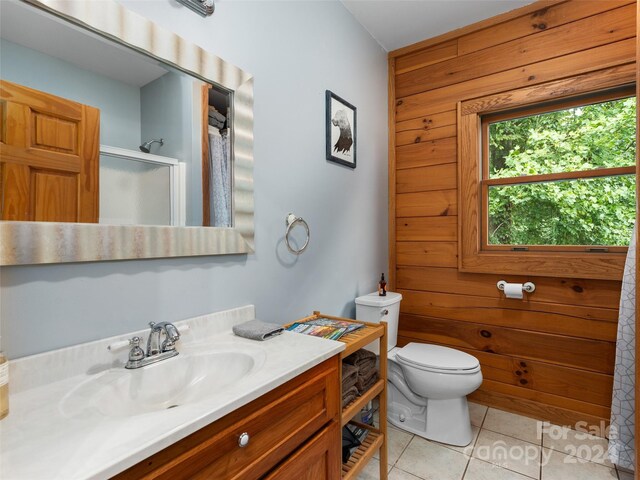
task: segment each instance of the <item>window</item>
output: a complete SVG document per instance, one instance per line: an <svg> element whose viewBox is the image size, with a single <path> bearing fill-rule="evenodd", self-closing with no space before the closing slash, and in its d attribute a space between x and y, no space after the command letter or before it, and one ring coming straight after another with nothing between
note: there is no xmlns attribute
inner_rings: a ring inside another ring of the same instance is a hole
<svg viewBox="0 0 640 480"><path fill-rule="evenodd" d="M556 104L550 106L525 109L512 113L491 114L482 117L483 167L482 172L483 249L541 250L608 251L619 251L629 244L635 220L635 132L636 100L627 89Z"/></svg>
<svg viewBox="0 0 640 480"><path fill-rule="evenodd" d="M607 69L540 85L530 86L459 102L458 115L459 270L467 272L605 279L621 279L627 247L635 220L636 108L634 76L630 70L622 72Z"/></svg>

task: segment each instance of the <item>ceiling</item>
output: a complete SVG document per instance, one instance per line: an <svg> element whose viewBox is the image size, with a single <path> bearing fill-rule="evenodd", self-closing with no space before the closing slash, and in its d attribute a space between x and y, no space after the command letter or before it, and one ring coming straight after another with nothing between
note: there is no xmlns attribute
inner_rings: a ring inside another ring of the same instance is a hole
<svg viewBox="0 0 640 480"><path fill-rule="evenodd" d="M508 11L533 3L531 0L341 0L344 5L385 50L390 51L421 41Z"/></svg>

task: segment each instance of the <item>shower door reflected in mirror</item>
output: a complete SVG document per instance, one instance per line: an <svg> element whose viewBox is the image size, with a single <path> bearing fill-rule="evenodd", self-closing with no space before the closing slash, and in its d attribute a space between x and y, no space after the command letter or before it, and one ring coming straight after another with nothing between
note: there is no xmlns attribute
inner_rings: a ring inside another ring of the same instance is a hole
<svg viewBox="0 0 640 480"><path fill-rule="evenodd" d="M232 226L232 121L232 92L210 84L147 56L113 43L46 13L19 3L3 1L0 19L0 78L4 85L26 86L33 95L29 103L2 88L0 95L0 131L9 133L3 140L0 158L1 182L0 217L4 220L70 222L124 225ZM111 149L119 150L123 155L106 154ZM42 103L44 97L54 106Z"/></svg>

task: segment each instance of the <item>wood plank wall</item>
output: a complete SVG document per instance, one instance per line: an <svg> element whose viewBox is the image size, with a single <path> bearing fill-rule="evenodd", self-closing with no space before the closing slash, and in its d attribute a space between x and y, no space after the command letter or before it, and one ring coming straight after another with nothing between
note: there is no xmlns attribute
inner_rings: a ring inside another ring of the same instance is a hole
<svg viewBox="0 0 640 480"><path fill-rule="evenodd" d="M609 422L620 282L571 278L525 277L460 273L457 269L457 102L616 66L635 64L635 1L575 1L537 3L389 54L390 96L390 265L391 287L403 294L399 332L399 345L414 341L451 346L476 356L481 362L485 382L471 398L477 402L570 426L581 420L593 425ZM502 279L512 282L534 281L538 289L525 300L504 299L495 284Z"/></svg>

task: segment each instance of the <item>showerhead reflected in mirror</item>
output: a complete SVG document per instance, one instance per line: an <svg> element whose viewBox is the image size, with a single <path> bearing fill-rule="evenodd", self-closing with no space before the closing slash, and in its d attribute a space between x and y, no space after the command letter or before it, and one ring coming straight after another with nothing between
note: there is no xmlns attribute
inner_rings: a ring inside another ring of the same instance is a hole
<svg viewBox="0 0 640 480"><path fill-rule="evenodd" d="M162 138L158 140L150 140L139 146L139 149L144 153L150 153L151 145L154 143L158 143L160 147L164 145L164 142Z"/></svg>

